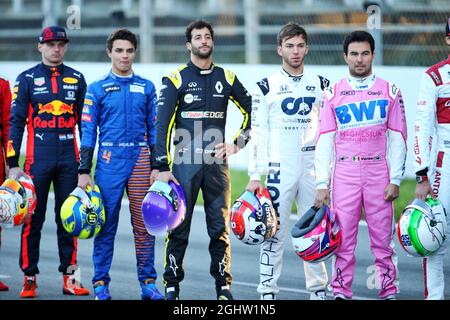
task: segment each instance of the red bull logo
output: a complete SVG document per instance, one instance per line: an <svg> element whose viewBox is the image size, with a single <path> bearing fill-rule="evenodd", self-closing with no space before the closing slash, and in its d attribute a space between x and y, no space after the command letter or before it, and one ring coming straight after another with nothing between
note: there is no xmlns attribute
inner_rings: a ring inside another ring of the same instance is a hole
<svg viewBox="0 0 450 320"><path fill-rule="evenodd" d="M43 105L39 103L38 106L39 109L38 114L46 113L56 115L54 116L59 116L66 113L73 114L73 104L69 105L61 101L57 100L53 100L53 101Z"/></svg>
<svg viewBox="0 0 450 320"><path fill-rule="evenodd" d="M33 120L33 126L36 128L73 128L75 125L75 117L71 116L67 121L64 117L61 117L62 115L67 114L74 115L73 105L69 105L65 103L58 100L55 100L51 102L46 104L38 104L39 109L38 114L50 114L54 116L50 119L43 119L39 117L35 117Z"/></svg>

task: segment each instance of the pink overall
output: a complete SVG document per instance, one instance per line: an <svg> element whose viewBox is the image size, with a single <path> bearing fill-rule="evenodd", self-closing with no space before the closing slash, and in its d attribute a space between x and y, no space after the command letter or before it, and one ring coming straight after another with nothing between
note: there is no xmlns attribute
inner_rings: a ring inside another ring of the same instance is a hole
<svg viewBox="0 0 450 320"><path fill-rule="evenodd" d="M336 253L332 281L333 295L348 299L352 298L352 285L355 267L355 257L354 253L357 242L358 226L363 208L370 238L370 247L375 258L380 298L394 297L399 291L397 266L393 239L394 219L392 202L384 200L384 190L390 183L399 185L404 174L406 151L406 123L402 98L399 89L394 85L372 74L366 81L359 83L353 79L343 79L327 92L323 107L320 112L320 120L318 140L334 138L334 166L331 184L331 199L332 207L342 228L342 243ZM320 153L322 148L316 149L316 161L326 160L327 151ZM317 177L328 175L324 172ZM317 180L318 190L321 181ZM315 170L322 170L320 166Z"/></svg>

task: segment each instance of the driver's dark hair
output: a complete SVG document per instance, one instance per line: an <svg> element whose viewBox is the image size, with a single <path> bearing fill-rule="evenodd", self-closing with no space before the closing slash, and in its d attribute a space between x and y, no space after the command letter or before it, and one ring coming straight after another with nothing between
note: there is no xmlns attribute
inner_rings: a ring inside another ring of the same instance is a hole
<svg viewBox="0 0 450 320"><path fill-rule="evenodd" d="M281 46L284 39L288 40L296 36L302 35L307 45L308 42L306 30L302 27L296 23L292 22L288 23L282 27L277 36L277 42L278 46Z"/></svg>
<svg viewBox="0 0 450 320"><path fill-rule="evenodd" d="M185 40L190 43L192 39L192 31L195 29L202 29L206 27L209 30L211 34L212 40L214 40L214 33L212 25L207 21L203 20L194 20L186 27L185 36Z"/></svg>
<svg viewBox="0 0 450 320"><path fill-rule="evenodd" d="M136 50L137 50L137 44L138 44L136 35L134 33L127 29L117 29L111 33L107 39L107 48L110 52L112 51L113 43L116 40L126 40L131 42Z"/></svg>
<svg viewBox="0 0 450 320"><path fill-rule="evenodd" d="M343 44L343 49L346 56L348 53L348 48L350 43L357 42L368 42L371 48L372 53L374 53L375 47L375 43L374 39L371 34L365 31L354 31L345 37Z"/></svg>

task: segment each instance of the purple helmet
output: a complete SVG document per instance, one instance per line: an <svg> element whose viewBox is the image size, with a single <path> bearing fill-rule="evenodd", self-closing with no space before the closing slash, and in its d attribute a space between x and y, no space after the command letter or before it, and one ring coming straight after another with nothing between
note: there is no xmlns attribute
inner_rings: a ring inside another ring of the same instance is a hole
<svg viewBox="0 0 450 320"><path fill-rule="evenodd" d="M161 181L156 181L148 190L142 204L142 211L144 223L149 234L156 235L163 235L167 232L175 228L184 220L186 209L186 201L182 187L171 181L168 183Z"/></svg>

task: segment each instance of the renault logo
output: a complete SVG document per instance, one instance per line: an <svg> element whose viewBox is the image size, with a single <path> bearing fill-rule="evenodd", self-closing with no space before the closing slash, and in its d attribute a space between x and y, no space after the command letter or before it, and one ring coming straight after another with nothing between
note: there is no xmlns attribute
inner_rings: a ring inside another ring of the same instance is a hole
<svg viewBox="0 0 450 320"><path fill-rule="evenodd" d="M217 93L221 93L223 89L223 86L221 82L219 81L218 80L215 86L215 90L216 88Z"/></svg>

